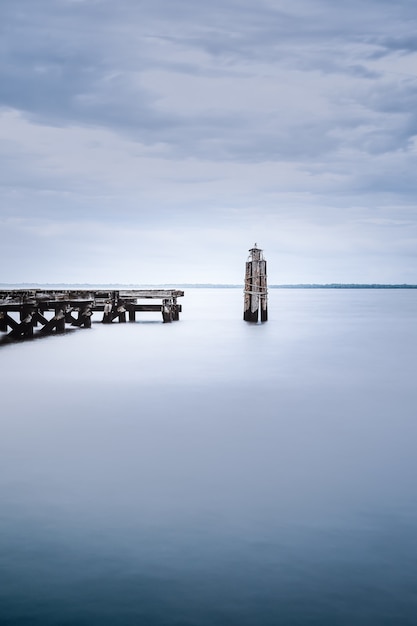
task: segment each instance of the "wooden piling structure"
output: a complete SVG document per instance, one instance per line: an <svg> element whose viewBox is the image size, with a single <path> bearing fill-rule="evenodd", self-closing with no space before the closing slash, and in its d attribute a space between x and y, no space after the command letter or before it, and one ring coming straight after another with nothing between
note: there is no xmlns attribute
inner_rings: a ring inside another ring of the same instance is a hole
<svg viewBox="0 0 417 626"><path fill-rule="evenodd" d="M181 308L177 303L177 298L183 296L185 292L173 289L117 290L110 291L100 290L18 290L0 291L0 332L6 332L11 339L24 339L34 337L34 327L40 326L39 335L65 332L66 324L73 326L91 328L93 312L103 312L103 323L111 323L115 320L125 324L128 315L129 322L135 322L137 312L162 312L162 322L168 323L179 319ZM156 299L162 300L157 304L142 303L141 299L147 301Z"/></svg>
<svg viewBox="0 0 417 626"><path fill-rule="evenodd" d="M246 321L257 323L259 316L259 309L261 322L266 322L268 318L267 289L267 274L266 261L263 256L263 251L257 247L256 242L254 247L249 250L249 256L246 263L245 274L244 297L244 310L243 319Z"/></svg>

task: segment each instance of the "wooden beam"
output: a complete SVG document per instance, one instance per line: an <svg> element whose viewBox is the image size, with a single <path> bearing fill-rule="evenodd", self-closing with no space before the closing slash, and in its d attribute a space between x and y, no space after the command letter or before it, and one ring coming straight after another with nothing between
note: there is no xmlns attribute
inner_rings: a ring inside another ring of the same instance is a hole
<svg viewBox="0 0 417 626"><path fill-rule="evenodd" d="M6 318L6 314L2 311L0 311L0 332L7 332L8 328L7 320Z"/></svg>
<svg viewBox="0 0 417 626"><path fill-rule="evenodd" d="M18 322L7 313L5 315L6 322L8 326L14 330L17 330L20 325L19 322Z"/></svg>

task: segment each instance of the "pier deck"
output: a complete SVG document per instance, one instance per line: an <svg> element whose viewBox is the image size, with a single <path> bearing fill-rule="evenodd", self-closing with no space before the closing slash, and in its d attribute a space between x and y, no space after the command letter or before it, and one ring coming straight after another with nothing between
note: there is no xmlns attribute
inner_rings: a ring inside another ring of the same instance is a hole
<svg viewBox="0 0 417 626"><path fill-rule="evenodd" d="M182 307L177 302L177 298L184 295L183 291L172 289L151 289L113 290L93 289L89 290L61 289L15 289L0 291L0 331L8 333L11 338L21 339L33 337L35 327L40 326L39 333L65 332L65 325L91 327L91 315L95 312L103 312L103 323L111 323L115 320L126 322L127 315L130 323L136 321L136 312L161 312L164 324L178 320ZM13 317L12 313L19 313L19 320ZM149 300L161 300L157 303L149 303Z"/></svg>

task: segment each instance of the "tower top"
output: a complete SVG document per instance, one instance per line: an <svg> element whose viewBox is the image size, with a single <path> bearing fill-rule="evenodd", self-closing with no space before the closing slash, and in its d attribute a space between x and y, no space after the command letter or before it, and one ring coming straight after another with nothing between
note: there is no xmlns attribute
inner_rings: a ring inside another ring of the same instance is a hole
<svg viewBox="0 0 417 626"><path fill-rule="evenodd" d="M249 249L249 253L248 262L253 261L259 261L263 260L263 250L257 247L257 243L255 243L253 247Z"/></svg>

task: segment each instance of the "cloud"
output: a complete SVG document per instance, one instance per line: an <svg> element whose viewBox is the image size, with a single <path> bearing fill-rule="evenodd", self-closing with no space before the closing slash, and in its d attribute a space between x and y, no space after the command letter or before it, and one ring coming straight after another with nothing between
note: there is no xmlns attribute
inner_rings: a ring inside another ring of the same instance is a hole
<svg viewBox="0 0 417 626"><path fill-rule="evenodd" d="M32 0L3 0L0 11L2 33L0 63L0 187L1 215L15 241L22 240L30 251L49 233L65 248L61 227L72 232L73 247L84 260L106 235L101 225L118 232L127 225L134 232L172 232L172 242L164 238L161 260L176 253L177 242L192 238L194 254L219 247L219 229L245 247L263 235L273 247L283 245L295 264L290 248L302 254L294 229L285 243L270 234L297 223L305 251L314 256L334 254L333 237L337 237L346 273L350 253L353 273L357 256L375 255L375 247L394 256L409 253L411 240L396 220L414 224L417 216L415 175L417 123L416 24L411 1L352 0L349 4L327 0L259 0L214 0L209 4L188 0L154 1L119 0L38 0L35 12ZM401 283L401 268L409 276L411 266L390 259L382 263L381 277L395 266ZM389 247L380 230L382 222L400 238L395 248ZM43 227L29 233L22 225L33 218ZM89 232L90 248L83 238L83 228ZM90 263L101 266L92 251ZM39 272L45 274L47 265L39 263ZM125 253L120 242L116 255Z"/></svg>

